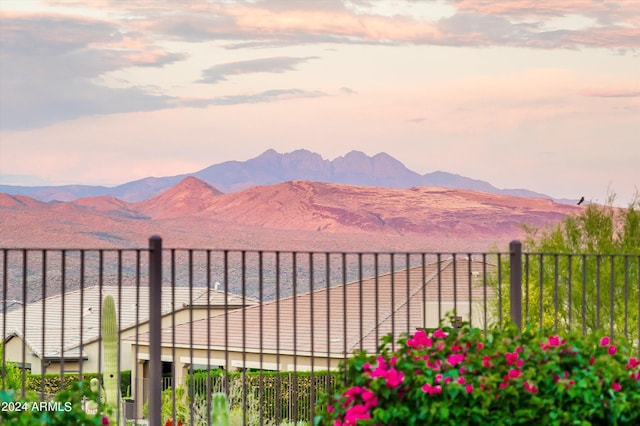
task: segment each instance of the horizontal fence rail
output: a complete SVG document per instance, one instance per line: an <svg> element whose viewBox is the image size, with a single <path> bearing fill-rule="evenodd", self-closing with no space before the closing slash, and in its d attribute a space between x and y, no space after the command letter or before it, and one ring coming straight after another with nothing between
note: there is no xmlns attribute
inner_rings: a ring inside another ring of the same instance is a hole
<svg viewBox="0 0 640 426"><path fill-rule="evenodd" d="M108 381L106 367L113 352L105 350L103 330L103 300L108 293L114 297L118 330L117 383L122 397L115 414L133 424L164 424L170 417L175 424L211 425L212 395L218 391L227 394L235 423L254 425L312 424L318 398L346 380L338 368L356 351L376 352L383 337L391 334L394 341L419 329L435 329L444 321L455 328L463 321L482 329L512 321L518 326L587 334L599 328L637 345L640 338L640 255L524 253L519 242L513 241L508 252L482 253L362 253L163 249L161 239L153 236L147 249L117 250L62 250L0 249L1 275L0 329L2 333L2 389L13 389L25 396L34 391L43 402L78 381L98 380L100 393Z"/></svg>

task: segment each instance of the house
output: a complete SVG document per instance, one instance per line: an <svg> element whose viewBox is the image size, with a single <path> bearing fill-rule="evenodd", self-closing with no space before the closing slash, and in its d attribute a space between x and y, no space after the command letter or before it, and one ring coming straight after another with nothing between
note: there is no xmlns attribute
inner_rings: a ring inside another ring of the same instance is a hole
<svg viewBox="0 0 640 426"><path fill-rule="evenodd" d="M486 285L486 277L496 267L483 261L457 256L345 284L321 288L294 296L248 306L240 309L162 329L162 363L173 363L174 384L184 384L189 368L200 369L220 367L231 369L257 369L287 371L334 369L355 350L377 351L381 337L392 332L397 339L403 333L410 333L419 328L435 328L447 312L455 310L461 319L481 328L486 324L486 307L493 294L492 288ZM132 362L144 363L146 367L132 372L132 379L140 385L148 383L149 333L140 333L133 344ZM135 377L136 372L142 371L143 377Z"/></svg>
<svg viewBox="0 0 640 426"><path fill-rule="evenodd" d="M148 330L149 308L149 288L145 286L93 286L50 297L25 305L15 305L0 316L0 331L3 337L6 361L12 362L34 374L51 373L100 372L101 352L100 345L102 300L104 295L111 294L115 299L121 339L119 365L121 370L131 370L131 350L133 342L126 339ZM228 294L225 304L225 292L199 287L162 287L162 326L167 327L185 322L197 320L221 312L226 304L226 309L237 309L256 302L250 299Z"/></svg>

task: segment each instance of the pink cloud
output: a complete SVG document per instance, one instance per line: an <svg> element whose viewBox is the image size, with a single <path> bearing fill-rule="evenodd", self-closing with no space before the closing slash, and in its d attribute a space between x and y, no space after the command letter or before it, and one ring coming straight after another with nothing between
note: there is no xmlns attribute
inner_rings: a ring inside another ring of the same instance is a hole
<svg viewBox="0 0 640 426"><path fill-rule="evenodd" d="M229 8L227 12L234 17L239 30L257 34L279 34L288 33L327 34L359 38L363 40L376 41L386 40L403 41L410 41L425 37L432 37L439 33L436 25L432 23L405 18L392 18L370 15L358 15L346 12L338 12L319 10L303 10L275 11L250 7Z"/></svg>
<svg viewBox="0 0 640 426"><path fill-rule="evenodd" d="M489 0L455 0L451 3L461 12L511 16L525 18L536 18L577 14L589 16L600 15L605 16L628 17L640 15L640 2L634 0L621 2L612 1L604 2L589 0L503 0L499 1Z"/></svg>
<svg viewBox="0 0 640 426"><path fill-rule="evenodd" d="M640 97L640 88L593 88L582 91L582 95L593 97L602 97L621 98L625 98Z"/></svg>
<svg viewBox="0 0 640 426"><path fill-rule="evenodd" d="M77 2L83 6L126 13L137 18L125 22L133 30L191 41L224 40L241 41L247 45L313 43L323 42L342 43L408 43L459 46L518 46L551 49L588 47L625 49L640 48L640 0L598 2L590 0L503 0L449 0L458 13L440 20L429 20L407 15L382 15L351 10L339 1L299 3L275 0L252 3L225 4L168 0L153 2L123 2L111 0L98 0L88 4ZM546 20L564 17L569 15L580 15L595 19L599 26L576 31L572 30L545 31ZM59 0L51 0L54 5Z"/></svg>

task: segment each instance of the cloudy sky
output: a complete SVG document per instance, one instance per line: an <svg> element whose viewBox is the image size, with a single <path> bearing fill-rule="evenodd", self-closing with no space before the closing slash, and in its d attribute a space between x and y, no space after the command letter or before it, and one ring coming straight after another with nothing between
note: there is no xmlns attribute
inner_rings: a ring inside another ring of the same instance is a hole
<svg viewBox="0 0 640 426"><path fill-rule="evenodd" d="M331 160L355 149L371 155L386 151L416 172L446 171L486 181L503 188L526 188L559 197L605 200L608 186L618 193L618 201L627 202L640 183L640 0L595 1L587 0L222 0L216 1L146 0L0 0L0 183L26 185L79 183L113 185L144 177L189 173L223 161L249 159L272 147L282 153L305 147Z"/></svg>

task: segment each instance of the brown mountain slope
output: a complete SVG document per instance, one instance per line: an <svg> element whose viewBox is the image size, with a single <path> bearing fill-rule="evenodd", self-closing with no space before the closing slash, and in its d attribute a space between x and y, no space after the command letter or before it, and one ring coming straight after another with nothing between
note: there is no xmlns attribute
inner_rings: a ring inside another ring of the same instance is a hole
<svg viewBox="0 0 640 426"><path fill-rule="evenodd" d="M155 219L161 219L189 215L202 211L213 204L215 198L221 195L222 193L208 184L194 177L187 177L170 189L152 198L133 204L132 208Z"/></svg>
<svg viewBox="0 0 640 426"><path fill-rule="evenodd" d="M376 233L401 235L411 233L440 236L483 236L519 233L521 224L542 225L556 222L579 209L573 206L558 204L546 199L520 198L465 190L423 187L406 190L300 181L293 181L264 187L254 187L246 190L217 197L207 209L196 215L202 218L208 218L239 225L273 229L352 233Z"/></svg>
<svg viewBox="0 0 640 426"><path fill-rule="evenodd" d="M18 195L11 195L3 193L0 193L0 208L20 209L29 208L37 208L45 205L45 203L36 200L30 197Z"/></svg>
<svg viewBox="0 0 640 426"><path fill-rule="evenodd" d="M148 218L144 213L136 211L131 204L111 196L100 196L96 197L84 197L68 203L65 203L87 210L110 214L114 216L120 216L138 219Z"/></svg>
<svg viewBox="0 0 640 426"><path fill-rule="evenodd" d="M223 194L196 178L187 178L176 186L154 198L132 204L108 197L89 198L66 203L41 203L27 197L0 196L0 234L2 247L62 247L66 248L145 247L150 236L156 234L162 236L167 247L281 250L376 250L478 251L490 249L493 244L504 248L510 240L523 237L522 224L542 226L556 223L566 216L580 211L582 207L558 204L546 199L513 197L466 190L423 187L404 190L301 181L294 181L268 186L256 187L230 194Z"/></svg>

